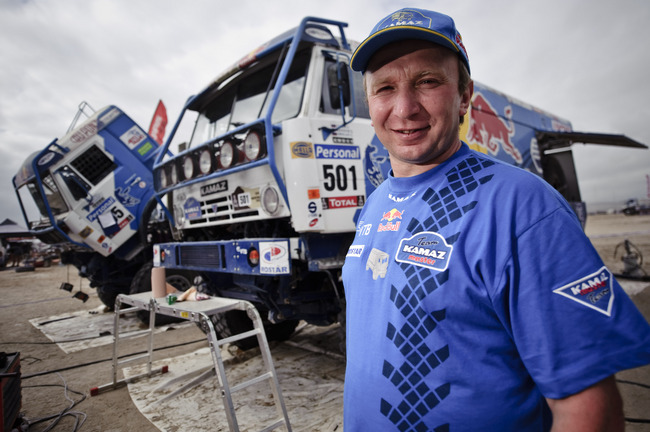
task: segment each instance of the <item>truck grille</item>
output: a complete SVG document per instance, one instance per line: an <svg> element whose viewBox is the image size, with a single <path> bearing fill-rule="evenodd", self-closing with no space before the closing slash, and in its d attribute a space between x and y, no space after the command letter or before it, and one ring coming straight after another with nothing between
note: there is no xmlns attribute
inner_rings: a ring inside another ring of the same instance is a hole
<svg viewBox="0 0 650 432"><path fill-rule="evenodd" d="M223 262L223 247L221 246L193 245L181 245L179 249L179 260L178 264L190 267L198 267L212 269L224 268L226 266Z"/></svg>
<svg viewBox="0 0 650 432"><path fill-rule="evenodd" d="M80 173L94 185L98 184L100 181L116 168L115 163L110 159L96 146L92 146L88 150L71 162L71 165Z"/></svg>
<svg viewBox="0 0 650 432"><path fill-rule="evenodd" d="M227 223L234 220L240 220L246 218L251 218L258 217L261 212L257 209L246 208L244 209L235 209L233 205L231 196L223 196L205 201L200 201L201 217L199 218L188 220L190 226L206 224L218 224Z"/></svg>

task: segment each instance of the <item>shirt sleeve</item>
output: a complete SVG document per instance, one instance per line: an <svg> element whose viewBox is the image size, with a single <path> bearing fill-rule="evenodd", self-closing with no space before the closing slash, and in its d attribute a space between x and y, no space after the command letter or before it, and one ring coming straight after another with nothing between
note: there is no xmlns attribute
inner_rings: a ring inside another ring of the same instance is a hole
<svg viewBox="0 0 650 432"><path fill-rule="evenodd" d="M604 264L589 240L571 215L565 209L558 209L512 239L513 253L503 272L498 292L493 299L497 313L510 332L519 353L528 371L544 395L549 398L562 398L578 392L619 371L650 363L650 326Z"/></svg>

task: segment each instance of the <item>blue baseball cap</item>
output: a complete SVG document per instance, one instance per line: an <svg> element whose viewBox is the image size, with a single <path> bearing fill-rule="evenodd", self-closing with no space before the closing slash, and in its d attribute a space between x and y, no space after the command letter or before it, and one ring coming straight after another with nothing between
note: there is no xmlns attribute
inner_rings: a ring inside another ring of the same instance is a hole
<svg viewBox="0 0 650 432"><path fill-rule="evenodd" d="M354 71L365 72L370 58L381 48L390 43L402 40L417 39L429 41L443 46L458 54L469 72L470 70L468 56L459 33L452 18L448 16L434 11L412 8L403 8L389 15L380 21L372 30L370 34L356 49L352 57L350 65Z"/></svg>

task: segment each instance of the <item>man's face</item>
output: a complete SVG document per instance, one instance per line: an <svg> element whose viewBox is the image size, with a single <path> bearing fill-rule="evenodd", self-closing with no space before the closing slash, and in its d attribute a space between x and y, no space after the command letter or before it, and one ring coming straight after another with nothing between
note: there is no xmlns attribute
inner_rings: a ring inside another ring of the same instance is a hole
<svg viewBox="0 0 650 432"><path fill-rule="evenodd" d="M425 41L413 40L392 43L381 49L371 58L366 73L366 88L370 114L376 134L390 154L392 168L395 176L402 177L417 175L434 167L450 157L461 145L458 135L459 117L465 115L469 106L473 89L472 85L461 95L458 90L459 68L457 57L450 49Z"/></svg>

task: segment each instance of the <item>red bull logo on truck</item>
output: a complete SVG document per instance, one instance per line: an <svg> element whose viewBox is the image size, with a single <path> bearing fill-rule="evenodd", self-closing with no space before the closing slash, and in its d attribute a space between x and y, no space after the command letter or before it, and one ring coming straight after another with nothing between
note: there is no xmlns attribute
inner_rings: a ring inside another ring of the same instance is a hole
<svg viewBox="0 0 650 432"><path fill-rule="evenodd" d="M498 113L482 93L477 92L474 97L472 104L472 112L470 118L467 138L470 142L475 143L489 151L489 153L495 156L502 150L513 158L515 162L520 165L523 161L522 155L514 144L512 140L515 134L515 125L512 119L512 108L509 104L504 108L503 113Z"/></svg>
<svg viewBox="0 0 650 432"><path fill-rule="evenodd" d="M537 134L542 131L573 131L570 122L506 95L479 83L474 82L474 94L469 112L465 118L465 122L461 125L460 136L472 149L491 156L502 161L530 171L539 175L543 174L541 161L542 157L537 140Z"/></svg>

